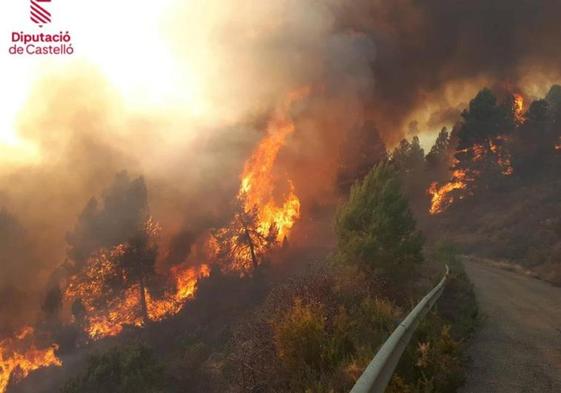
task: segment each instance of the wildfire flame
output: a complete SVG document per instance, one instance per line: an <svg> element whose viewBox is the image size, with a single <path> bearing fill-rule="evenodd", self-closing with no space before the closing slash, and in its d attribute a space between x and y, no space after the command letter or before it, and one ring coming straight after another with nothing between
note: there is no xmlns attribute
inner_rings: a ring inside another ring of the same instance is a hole
<svg viewBox="0 0 561 393"><path fill-rule="evenodd" d="M453 174L451 181L439 187L437 182L432 183L428 190L429 195L431 195L431 205L429 211L431 215L437 214L442 212L454 202L455 198L452 192L456 190L463 190L467 189L466 178L466 172L457 170Z"/></svg>
<svg viewBox="0 0 561 393"><path fill-rule="evenodd" d="M507 150L503 148L503 143L509 140L508 138L503 136L498 136L495 141L490 141L490 151L496 155L497 164L501 167L501 173L506 176L509 176L513 174L513 169L512 165L511 156Z"/></svg>
<svg viewBox="0 0 561 393"><path fill-rule="evenodd" d="M12 338L7 338L0 341L0 393L5 392L11 379L18 381L28 376L31 372L41 368L52 366L61 366L62 363L55 353L58 349L58 345L54 344L45 349L38 349L34 343L34 329L30 327L25 327Z"/></svg>
<svg viewBox="0 0 561 393"><path fill-rule="evenodd" d="M300 216L300 201L297 196L292 182L287 179L288 190L283 202L278 203L274 196L276 182L272 174L274 165L281 148L285 145L287 137L294 132L295 127L289 113L290 109L294 103L306 97L311 92L308 86L289 93L285 100L277 107L267 126L267 135L261 142L246 163L242 174L239 195L245 197L245 208L249 210L256 206L259 211L260 224L259 228L262 233L267 233L273 223L278 231L278 240L281 241L290 231Z"/></svg>
<svg viewBox="0 0 561 393"><path fill-rule="evenodd" d="M293 104L310 93L310 89L306 87L290 93L276 109L267 126L267 135L260 143L246 163L242 174L239 195L244 201L246 210L258 208L259 216L258 230L265 235L269 233L271 227L275 227L278 232L278 240L284 239L300 215L300 202L295 192L293 183L287 178L287 192L280 204L275 197L277 182L272 173L276 159L288 136L294 132L295 127L289 113ZM145 323L139 310L141 302L139 284L130 285L121 295L107 296L106 283L124 273L117 270L115 260L126 252L127 244L120 244L109 250L101 249L87 261L83 273L71 278L65 292L65 297L68 303L79 299L85 310L84 328L90 338L95 339L118 335L126 325L141 326ZM194 296L198 279L209 275L210 270L208 266L191 267L180 265L173 268L169 272L175 291L169 291L160 298L154 298L147 290L145 294L149 320L159 320L178 313L183 307L186 300ZM156 238L160 228L151 220L147 220L145 231L151 237Z"/></svg>
<svg viewBox="0 0 561 393"><path fill-rule="evenodd" d="M462 191L465 193L468 189L468 184L478 178L479 172L475 170L455 170L450 181L440 186L435 181L430 185L427 192L431 197L431 204L429 210L429 214L433 215L441 213L447 209L457 199L463 199ZM476 144L471 147L456 151L456 154L465 154L470 153L472 162L478 162L483 160L490 154L500 168L502 175L509 176L513 174L513 169L510 155L503 147L503 143L507 140L506 137L500 136L490 141L488 147L481 144Z"/></svg>
<svg viewBox="0 0 561 393"><path fill-rule="evenodd" d="M114 260L125 252L126 244L119 244L111 250L102 250L88 260L84 276L73 276L65 292L66 300L70 302L79 299L82 303L86 312L84 328L90 338L95 339L118 335L123 329L125 325L141 326L145 323L139 313L140 301L140 292L138 284L133 285L126 289L124 296L114 296L104 305L101 301L106 290L104 284L109 279L116 274ZM176 314L181 310L188 299L194 296L197 282L200 278L208 276L210 271L208 265L202 265L198 267L188 267L181 264L170 269L170 279L175 290L170 290L160 299L155 299L147 291L146 298L149 318L154 322Z"/></svg>
<svg viewBox="0 0 561 393"><path fill-rule="evenodd" d="M521 124L523 123L525 119L524 114L524 107L525 103L524 98L521 94L515 94L517 93L513 94L513 100L514 118L517 124Z"/></svg>
<svg viewBox="0 0 561 393"><path fill-rule="evenodd" d="M259 213L259 231L266 235L272 226L278 230L278 240L284 240L300 216L300 201L295 192L295 187L290 179L286 179L287 191L280 202L275 195L277 182L273 175L274 164L289 135L294 132L295 126L290 116L289 112L293 104L310 94L310 88L306 87L290 93L276 109L267 126L267 134L246 163L242 174L239 195L244 201L246 209L257 208ZM78 321L91 339L95 340L120 334L126 326L142 326L145 322L139 311L141 302L139 284L130 285L120 295L108 293L106 283L126 273L118 270L116 260L124 255L128 245L124 243L109 249L100 249L87 260L81 274L77 274L70 278L64 294L66 303L71 304L78 299L83 308L83 320ZM56 343L45 349L38 349L32 344L33 329L29 327L24 329L13 338L0 341L0 393L4 393L11 378L23 379L31 372L39 368L63 365L55 353L58 349ZM145 295L148 316L151 321L157 321L179 313L187 300L193 297L196 291L197 283L201 278L209 276L210 272L209 266L204 264L196 267L181 265L170 268L169 273L170 288L162 297L154 298L148 290ZM161 228L149 218L146 224L146 233L150 236L157 234ZM25 341L30 341L25 352L19 349Z"/></svg>
<svg viewBox="0 0 561 393"><path fill-rule="evenodd" d="M182 265L178 265L171 269L171 273L176 289L175 293L170 293L162 299L154 299L147 293L148 313L151 320L161 320L165 318L179 313L187 300L191 298L195 295L197 283L201 278L209 276L210 272L208 265L202 265L198 267L190 267Z"/></svg>

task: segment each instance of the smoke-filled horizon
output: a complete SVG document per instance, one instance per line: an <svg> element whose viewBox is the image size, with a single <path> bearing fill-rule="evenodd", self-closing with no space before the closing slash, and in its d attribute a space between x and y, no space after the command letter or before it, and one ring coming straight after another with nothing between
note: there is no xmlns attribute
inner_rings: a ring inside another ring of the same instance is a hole
<svg viewBox="0 0 561 393"><path fill-rule="evenodd" d="M99 198L123 169L133 178L145 177L150 213L164 227L164 241L173 244L190 233L222 223L229 201L237 194L244 163L265 133L267 121L288 92L309 85L310 95L290 109L296 128L278 157L278 172L288 172L305 209L312 203L322 203L335 198L338 161L366 123L379 132L388 147L395 144L413 128L423 135L432 135L444 125L452 126L469 99L485 85L521 92L531 97L543 96L551 84L558 81L561 59L557 46L561 36L561 4L553 0L538 2L528 1L483 0L464 2L394 0L244 1L198 0L182 4L168 4L159 15L156 40L137 36L150 46L134 46L131 51L147 51L141 55L126 51L97 54L101 59L83 59L47 67L33 83L14 121L16 136L30 148L31 154L0 146L0 233L19 239L1 243L0 260L1 291L14 287L34 300L42 293L53 270L67 258L67 233L72 231L91 197ZM130 84L119 83L127 74L115 72L130 54L138 66ZM136 30L155 22L144 19L136 22ZM160 45L165 56L150 52ZM2 103L9 99L10 91L3 92Z"/></svg>

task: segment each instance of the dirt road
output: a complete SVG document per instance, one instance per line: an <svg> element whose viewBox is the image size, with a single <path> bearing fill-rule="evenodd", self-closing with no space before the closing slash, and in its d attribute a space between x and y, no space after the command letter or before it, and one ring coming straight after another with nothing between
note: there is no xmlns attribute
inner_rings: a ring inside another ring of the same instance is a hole
<svg viewBox="0 0 561 393"><path fill-rule="evenodd" d="M468 373L468 379L461 393L538 393L561 392L561 289L538 280L514 273L497 269L475 262L465 260L465 269L473 283L480 309L484 316L481 328L474 338L469 352L473 362Z"/></svg>

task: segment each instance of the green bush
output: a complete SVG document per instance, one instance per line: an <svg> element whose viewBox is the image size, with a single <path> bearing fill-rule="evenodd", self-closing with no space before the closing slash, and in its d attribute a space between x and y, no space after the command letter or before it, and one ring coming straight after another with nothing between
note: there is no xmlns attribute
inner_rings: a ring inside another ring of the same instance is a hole
<svg viewBox="0 0 561 393"><path fill-rule="evenodd" d="M60 393L97 393L101 392L122 393L164 393L165 379L162 366L158 363L151 350L141 345L133 345L131 346L114 348L103 354L91 356L88 361L88 366L85 374L69 381L62 389Z"/></svg>
<svg viewBox="0 0 561 393"><path fill-rule="evenodd" d="M278 321L273 324L275 345L279 357L290 371L294 373L308 372L320 373L327 369L326 354L326 345L328 337L325 325L325 317L321 305L304 305L300 299L295 299L293 307L284 315Z"/></svg>
<svg viewBox="0 0 561 393"><path fill-rule="evenodd" d="M399 311L392 303L379 297L371 297L363 289L339 284L338 280L341 276L325 282L332 282L331 287L316 288L312 283L309 288L296 287L294 296L284 290L285 300L290 299L290 306L279 311L270 318L271 332L275 355L279 362L279 370L268 370L282 376L288 388L272 387L270 391L305 392L309 391L314 393L346 391L350 389L363 368L368 364L377 349L395 327L399 317ZM316 300L318 293L323 295L322 301ZM254 347L246 344L243 348ZM271 376L264 379L275 380Z"/></svg>
<svg viewBox="0 0 561 393"><path fill-rule="evenodd" d="M407 386L406 392L423 393L427 392L438 393L454 392L462 385L464 378L464 359L460 341L452 337L450 330L452 328L435 312L431 312L420 324L413 339L408 346L401 360L395 375L387 392L396 393L404 391L403 386Z"/></svg>
<svg viewBox="0 0 561 393"><path fill-rule="evenodd" d="M400 318L400 312L392 303L385 299L366 297L359 304L355 309L352 315L352 336L355 343L356 347L360 349L361 355L371 358L380 345L382 344L395 328Z"/></svg>
<svg viewBox="0 0 561 393"><path fill-rule="evenodd" d="M408 202L401 192L399 177L395 170L387 162L377 166L366 176L362 182L355 184L352 188L349 200L338 210L336 218L337 251L338 259L346 264L356 264L371 274L379 275L383 277L401 290L413 275L415 270L415 266L423 260L422 250L423 244L422 236L416 228L416 223L409 208Z"/></svg>
<svg viewBox="0 0 561 393"><path fill-rule="evenodd" d="M400 393L404 392L419 393L442 393L455 392L463 383L465 379L465 367L468 360L465 354L466 342L478 325L479 318L478 309L472 285L467 278L455 247L448 243L439 243L432 251L430 257L439 267L438 271L442 270L443 265L449 265L450 273L444 292L436 305L435 310L428 314L418 327L414 336L404 354L388 389L388 393Z"/></svg>

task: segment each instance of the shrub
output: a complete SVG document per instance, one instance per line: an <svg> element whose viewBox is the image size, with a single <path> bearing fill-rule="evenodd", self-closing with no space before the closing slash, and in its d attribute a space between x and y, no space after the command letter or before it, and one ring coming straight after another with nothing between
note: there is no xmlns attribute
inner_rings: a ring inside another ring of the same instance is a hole
<svg viewBox="0 0 561 393"><path fill-rule="evenodd" d="M326 369L326 343L328 338L325 325L325 316L321 305L317 304L303 304L300 299L296 299L292 308L277 321L273 324L275 347L279 357L290 371L296 373L320 373Z"/></svg>
<svg viewBox="0 0 561 393"><path fill-rule="evenodd" d="M422 252L423 240L421 235L416 228L416 223L410 210L407 199L402 195L398 176L389 164L384 163L377 166L366 176L362 182L353 186L349 200L338 210L336 218L337 249L338 259L347 264L357 264L363 269L371 273L378 274L402 290L405 285L413 275L416 265L423 260Z"/></svg>
<svg viewBox="0 0 561 393"><path fill-rule="evenodd" d="M97 393L101 392L122 393L163 393L165 380L162 366L158 363L150 349L141 345L134 345L125 347L114 348L103 354L90 356L85 374L69 381L62 389L60 393Z"/></svg>

